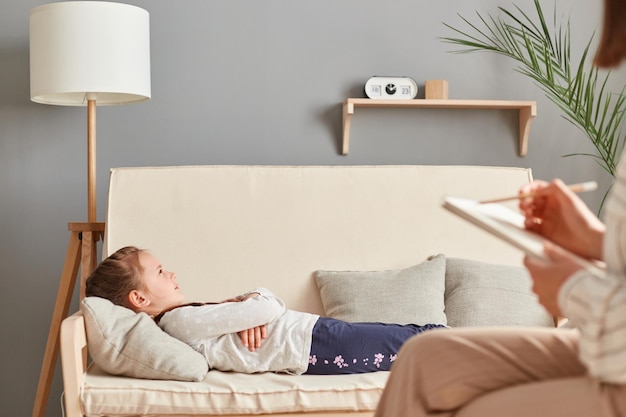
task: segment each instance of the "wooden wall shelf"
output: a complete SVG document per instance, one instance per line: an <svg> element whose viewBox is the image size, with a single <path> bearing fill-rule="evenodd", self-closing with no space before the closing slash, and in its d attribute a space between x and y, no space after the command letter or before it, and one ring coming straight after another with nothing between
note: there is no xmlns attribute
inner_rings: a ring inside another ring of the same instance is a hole
<svg viewBox="0 0 626 417"><path fill-rule="evenodd" d="M519 156L525 156L527 152L529 134L531 123L536 115L536 101L480 100L434 99L394 100L385 100L354 98L347 98L343 104L343 131L342 154L347 155L349 151L350 129L352 117L356 107L376 107L399 108L437 108L460 109L512 109L519 110Z"/></svg>

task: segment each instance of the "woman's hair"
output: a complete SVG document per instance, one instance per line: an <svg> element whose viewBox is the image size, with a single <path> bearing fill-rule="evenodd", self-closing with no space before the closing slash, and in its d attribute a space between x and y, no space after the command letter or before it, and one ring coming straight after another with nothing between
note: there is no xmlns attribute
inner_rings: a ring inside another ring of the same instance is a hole
<svg viewBox="0 0 626 417"><path fill-rule="evenodd" d="M141 285L141 275L142 269L139 259L139 253L144 251L133 246L128 246L120 249L101 262L93 272L86 280L86 296L94 296L104 298L109 300L113 303L121 306L128 307L128 295L132 290L139 289Z"/></svg>
<svg viewBox="0 0 626 417"><path fill-rule="evenodd" d="M602 33L594 61L594 64L599 67L617 67L626 56L626 0L604 0L604 13Z"/></svg>

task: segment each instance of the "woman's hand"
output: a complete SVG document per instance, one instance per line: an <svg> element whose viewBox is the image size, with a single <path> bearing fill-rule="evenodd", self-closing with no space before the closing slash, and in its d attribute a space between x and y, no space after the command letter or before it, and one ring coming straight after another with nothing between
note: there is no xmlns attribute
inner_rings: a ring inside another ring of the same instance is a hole
<svg viewBox="0 0 626 417"><path fill-rule="evenodd" d="M562 316L558 302L558 295L561 287L565 281L582 267L572 259L571 255L565 252L557 246L548 242L544 246L544 251L551 261L546 261L533 257L528 256L524 258L524 264L528 270L533 280L533 291L538 297L539 301L552 316L557 317Z"/></svg>
<svg viewBox="0 0 626 417"><path fill-rule="evenodd" d="M557 179L549 183L542 181L536 181L525 186L520 190L520 194L533 193L533 197L524 198L520 200L519 207L525 218L525 225L527 229L537 233L566 249L583 257L593 259L602 260L602 243L605 230L605 226L589 209L583 201L560 180Z"/></svg>

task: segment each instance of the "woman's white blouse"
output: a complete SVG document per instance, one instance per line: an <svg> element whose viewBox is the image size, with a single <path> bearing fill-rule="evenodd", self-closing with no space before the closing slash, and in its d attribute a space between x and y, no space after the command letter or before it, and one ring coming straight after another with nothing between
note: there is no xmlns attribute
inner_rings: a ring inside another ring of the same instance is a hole
<svg viewBox="0 0 626 417"><path fill-rule="evenodd" d="M588 368L591 375L602 381L612 383L626 383L626 153L623 153L617 169L616 179L605 207L605 222L607 230L603 245L604 259L607 265L607 273L605 277L598 277L586 271L580 271L575 274L562 286L559 296L559 305L564 314L580 332L579 355Z"/></svg>

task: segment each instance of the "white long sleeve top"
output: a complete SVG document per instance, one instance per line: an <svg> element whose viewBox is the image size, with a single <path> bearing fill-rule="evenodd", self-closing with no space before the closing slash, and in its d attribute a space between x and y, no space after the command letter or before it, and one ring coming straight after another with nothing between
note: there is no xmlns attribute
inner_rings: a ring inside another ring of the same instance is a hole
<svg viewBox="0 0 626 417"><path fill-rule="evenodd" d="M579 271L567 280L560 290L559 297L559 305L563 313L580 332L579 357L586 365L591 375L604 382L621 384L626 383L626 153L623 153L617 169L616 179L605 207L605 222L607 229L603 244L603 253L607 268L606 277L598 277L586 271Z"/></svg>
<svg viewBox="0 0 626 417"><path fill-rule="evenodd" d="M170 335L186 343L205 356L211 369L249 373L272 371L299 374L307 371L311 344L313 327L320 316L286 309L283 301L264 288L252 290L260 295L241 302L229 302L196 306L185 306L174 309L164 314L159 322L159 326ZM261 347L252 352L244 346L237 332L255 327L266 324L267 336L263 341Z"/></svg>

